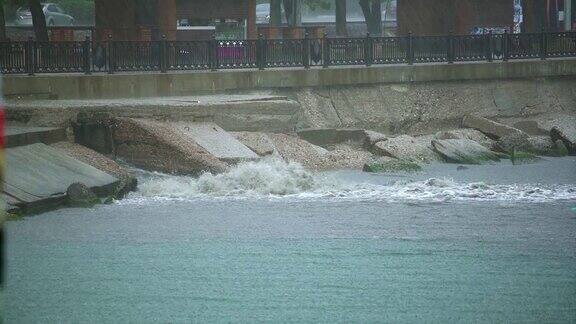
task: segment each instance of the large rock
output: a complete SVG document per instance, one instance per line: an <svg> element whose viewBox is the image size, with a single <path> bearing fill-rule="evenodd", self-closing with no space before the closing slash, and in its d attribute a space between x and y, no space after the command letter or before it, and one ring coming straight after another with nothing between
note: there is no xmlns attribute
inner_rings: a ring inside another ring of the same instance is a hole
<svg viewBox="0 0 576 324"><path fill-rule="evenodd" d="M508 135L503 136L499 138L496 144L497 149L502 152L509 153L516 151L527 152L532 152L536 151L528 135L522 132L523 133L516 133Z"/></svg>
<svg viewBox="0 0 576 324"><path fill-rule="evenodd" d="M537 136L550 135L550 130L545 127L535 120L525 120L514 123L513 127L518 129L524 132L529 135L533 136Z"/></svg>
<svg viewBox="0 0 576 324"><path fill-rule="evenodd" d="M460 129L448 131L444 131L438 132L435 136L435 138L440 140L451 139L468 139L474 141L491 150L494 149L495 141L489 138L481 132L475 129L466 128L464 129Z"/></svg>
<svg viewBox="0 0 576 324"><path fill-rule="evenodd" d="M558 140L562 141L564 145L568 150L569 154L573 155L576 154L576 125L559 125L553 127L551 131L551 136L553 141L558 141Z"/></svg>
<svg viewBox="0 0 576 324"><path fill-rule="evenodd" d="M366 130L365 133L364 147L365 149L369 149L374 145L379 142L384 141L388 139L388 136L384 134L377 132L369 130Z"/></svg>
<svg viewBox="0 0 576 324"><path fill-rule="evenodd" d="M237 139L249 148L254 152L260 156L265 156L273 154L275 150L274 144L273 143L267 134L263 133L255 132L236 132L232 133Z"/></svg>
<svg viewBox="0 0 576 324"><path fill-rule="evenodd" d="M374 144L387 138L387 136L383 134L374 131L358 129L348 129L326 128L321 129L307 129L298 131L298 136L303 139L313 144L326 148L331 148L335 145L344 144L351 146L362 147L369 150Z"/></svg>
<svg viewBox="0 0 576 324"><path fill-rule="evenodd" d="M227 165L194 141L191 137L167 123L149 120L125 118L117 118L112 121L113 135L116 156L121 158L134 165L148 170L176 174L199 175L205 172L218 173L227 171Z"/></svg>
<svg viewBox="0 0 576 324"><path fill-rule="evenodd" d="M468 128L472 128L480 131L489 137L496 140L502 137L517 134L523 134L523 132L518 129L499 123L483 117L469 115L469 116L464 117L462 123L464 127Z"/></svg>
<svg viewBox="0 0 576 324"><path fill-rule="evenodd" d="M343 144L335 145L333 150L323 155L318 165L320 170L351 169L359 170L363 168L364 164L372 159L373 155L369 152L357 147Z"/></svg>
<svg viewBox="0 0 576 324"><path fill-rule="evenodd" d="M98 203L99 199L89 187L82 183L73 183L68 187L66 192L67 200L67 204L72 207L90 207Z"/></svg>
<svg viewBox="0 0 576 324"><path fill-rule="evenodd" d="M297 137L284 134L267 134L274 145L278 154L285 160L291 162L296 162L301 164L308 169L316 170L323 169L320 162L325 155L329 153L327 150L303 140Z"/></svg>
<svg viewBox="0 0 576 324"><path fill-rule="evenodd" d="M471 140L465 139L450 139L446 140L433 140L432 145L435 151L443 157L448 163L469 164L483 164L489 162L498 161L500 160L499 155L487 149L483 146Z"/></svg>
<svg viewBox="0 0 576 324"><path fill-rule="evenodd" d="M395 158L415 162L432 162L441 160L440 156L434 152L431 143L432 136L424 136L416 138L408 135L402 135L397 137L378 142L372 147L372 151L375 155L392 157Z"/></svg>

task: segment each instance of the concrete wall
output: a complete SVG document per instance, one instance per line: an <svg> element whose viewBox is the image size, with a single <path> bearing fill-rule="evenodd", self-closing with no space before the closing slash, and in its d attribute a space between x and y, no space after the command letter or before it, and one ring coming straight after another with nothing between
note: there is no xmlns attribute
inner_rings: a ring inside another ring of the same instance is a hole
<svg viewBox="0 0 576 324"><path fill-rule="evenodd" d="M79 74L58 75L54 74L30 76L22 75L3 76L4 94L8 99L17 97L48 98L56 99L121 98L191 95L202 93L214 93L232 90L341 86L389 83L505 79L566 76L576 75L576 59L551 59L546 61L534 60L486 63L475 63L376 66L370 67L339 67L306 69L270 69L262 71L255 70L186 72L163 73L127 73L110 75L106 74L85 75Z"/></svg>

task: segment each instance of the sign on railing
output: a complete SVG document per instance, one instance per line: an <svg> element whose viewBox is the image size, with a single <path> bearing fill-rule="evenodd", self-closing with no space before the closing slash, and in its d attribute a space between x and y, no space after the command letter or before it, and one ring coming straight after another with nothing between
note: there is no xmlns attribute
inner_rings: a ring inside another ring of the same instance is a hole
<svg viewBox="0 0 576 324"><path fill-rule="evenodd" d="M168 41L164 39L157 41L116 41L110 38L102 42L93 42L88 38L81 42L36 42L31 39L24 42L0 41L0 73L7 74L63 73L85 73L133 71L212 70L224 69L298 67L308 68L316 66L358 65L389 64L449 63L469 61L503 61L523 59L541 59L563 57L576 57L576 32L546 33L498 34L490 33L473 35L421 36L387 37L339 38L316 38L269 40L261 38L254 40L219 40L215 39L204 41Z"/></svg>

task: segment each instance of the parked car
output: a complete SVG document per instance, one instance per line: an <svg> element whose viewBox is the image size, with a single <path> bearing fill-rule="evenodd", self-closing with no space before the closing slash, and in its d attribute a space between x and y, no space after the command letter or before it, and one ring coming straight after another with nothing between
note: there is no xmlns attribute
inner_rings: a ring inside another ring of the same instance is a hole
<svg viewBox="0 0 576 324"><path fill-rule="evenodd" d="M51 3L43 3L42 6L46 21L47 26L70 26L74 25L74 18L63 11L58 5ZM33 24L32 19L32 15L29 8L21 7L16 12L16 17L15 24L22 26L30 26Z"/></svg>
<svg viewBox="0 0 576 324"><path fill-rule="evenodd" d="M262 4L258 4L256 7L256 15L257 23L260 24L268 24L270 20L270 4L268 3L264 3Z"/></svg>

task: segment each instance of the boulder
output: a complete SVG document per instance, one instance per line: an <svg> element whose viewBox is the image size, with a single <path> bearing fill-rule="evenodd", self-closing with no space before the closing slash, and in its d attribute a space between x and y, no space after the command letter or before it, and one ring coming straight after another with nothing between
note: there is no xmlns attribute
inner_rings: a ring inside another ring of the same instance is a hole
<svg viewBox="0 0 576 324"><path fill-rule="evenodd" d="M539 135L541 136L529 136L528 140L533 149L531 152L537 155L544 156L559 156L559 152L557 150L556 144L552 140L550 136Z"/></svg>
<svg viewBox="0 0 576 324"><path fill-rule="evenodd" d="M325 155L329 153L327 150L303 140L297 137L284 134L267 134L276 149L276 152L285 160L289 162L296 162L301 164L305 167L312 170L316 170L323 169L320 162Z"/></svg>
<svg viewBox="0 0 576 324"><path fill-rule="evenodd" d="M569 152L567 148L562 140L557 140L553 143L555 144L555 148L556 156L565 156L569 154Z"/></svg>
<svg viewBox="0 0 576 324"><path fill-rule="evenodd" d="M518 122L517 122L512 126L524 132L529 135L533 136L550 135L550 133L549 129L547 129L537 121L533 120L526 120Z"/></svg>
<svg viewBox="0 0 576 324"><path fill-rule="evenodd" d="M402 135L397 137L378 142L372 147L372 153L381 156L386 156L414 162L427 162L442 161L439 155L434 152L431 143L432 137L426 136L418 137L414 137L406 135Z"/></svg>
<svg viewBox="0 0 576 324"><path fill-rule="evenodd" d="M321 129L306 129L298 131L297 133L300 138L315 145L327 148L333 145L345 143L350 145L363 146L365 139L365 134L363 129L348 129L326 128Z"/></svg>
<svg viewBox="0 0 576 324"><path fill-rule="evenodd" d="M130 171L113 160L95 151L75 143L65 142L59 142L49 145L52 147L62 151L68 155L82 162L92 166L99 170L107 173L119 179L120 181L115 191L114 196L116 198L121 198L130 192L136 190L137 184L137 179Z"/></svg>
<svg viewBox="0 0 576 324"><path fill-rule="evenodd" d="M516 134L522 134L523 132L519 129L502 124L483 117L469 115L469 116L464 117L462 123L464 127L468 128L472 128L480 131L489 137L496 140L504 136Z"/></svg>
<svg viewBox="0 0 576 324"><path fill-rule="evenodd" d="M340 144L346 144L350 146L362 147L369 150L374 144L387 138L387 136L383 134L374 131L358 129L346 129L324 128L322 129L307 129L298 131L298 136L302 139L319 146L326 148L332 148L332 146Z"/></svg>
<svg viewBox="0 0 576 324"><path fill-rule="evenodd" d="M363 133L365 133L364 146L364 148L370 150L371 147L377 143L388 139L388 136L381 133L369 130L367 130Z"/></svg>
<svg viewBox="0 0 576 324"><path fill-rule="evenodd" d="M432 143L434 150L444 158L446 162L450 163L465 164L482 164L500 160L499 155L489 150L483 146L469 139L449 139L445 140L433 140Z"/></svg>
<svg viewBox="0 0 576 324"><path fill-rule="evenodd" d="M448 139L468 139L474 141L491 150L494 149L495 141L489 138L481 132L475 129L467 128L463 129L459 129L455 130L438 132L435 136L435 139L443 140Z"/></svg>
<svg viewBox="0 0 576 324"><path fill-rule="evenodd" d="M334 146L334 150L330 151L322 156L318 165L319 169L323 170L346 169L353 169L358 170L362 169L366 162L372 160L373 155L369 152L360 148L353 146L342 144Z"/></svg>
<svg viewBox="0 0 576 324"><path fill-rule="evenodd" d="M69 206L74 207L90 207L100 202L96 195L89 187L82 183L73 183L68 187L66 192L67 202Z"/></svg>
<svg viewBox="0 0 576 324"><path fill-rule="evenodd" d="M535 149L528 135L522 132L523 133L516 133L503 136L496 141L496 146L497 150L502 152L509 153L515 151L530 152L534 152Z"/></svg>
<svg viewBox="0 0 576 324"><path fill-rule="evenodd" d="M265 156L273 154L275 150L274 144L268 136L268 135L264 133L254 132L235 132L237 133L232 133L237 139L253 151L260 156Z"/></svg>
<svg viewBox="0 0 576 324"><path fill-rule="evenodd" d="M552 140L556 142L556 141L561 140L571 156L572 155L576 154L576 125L556 125L551 130L551 134Z"/></svg>

